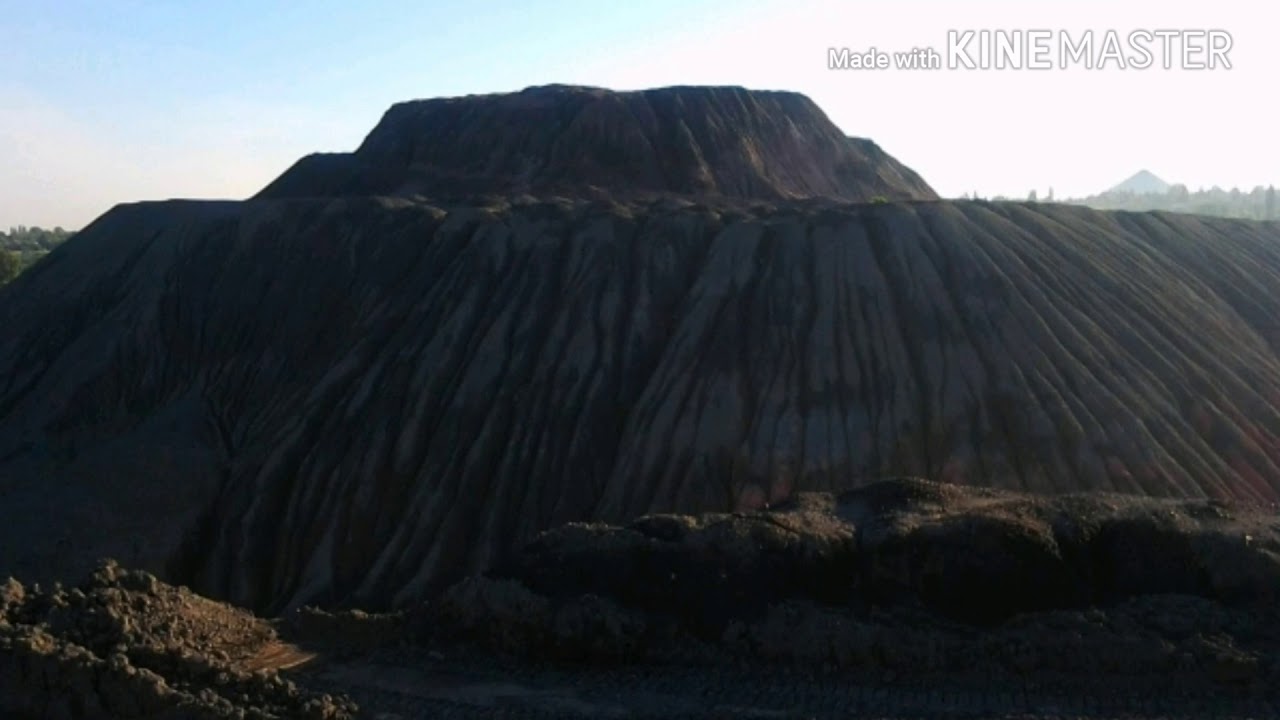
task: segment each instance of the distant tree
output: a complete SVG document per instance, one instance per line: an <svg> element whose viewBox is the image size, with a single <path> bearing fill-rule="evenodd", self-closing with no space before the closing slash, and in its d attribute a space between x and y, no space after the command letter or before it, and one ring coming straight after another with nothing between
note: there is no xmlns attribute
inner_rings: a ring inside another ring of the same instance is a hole
<svg viewBox="0 0 1280 720"><path fill-rule="evenodd" d="M1235 188L1227 190L1217 186L1192 192L1184 184L1171 185L1167 192L1159 194L1139 194L1124 192L1107 192L1067 202L1105 210L1149 211L1156 210L1247 219L1280 219L1280 210L1274 197L1274 189L1260 186L1248 192Z"/></svg>
<svg viewBox="0 0 1280 720"><path fill-rule="evenodd" d="M1027 200L1030 202L1037 202L1038 200L1037 192L1034 188L1029 192Z"/></svg>
<svg viewBox="0 0 1280 720"><path fill-rule="evenodd" d="M0 250L0 285L6 284L15 278L21 272L22 266L21 258L19 254L15 252Z"/></svg>
<svg viewBox="0 0 1280 720"><path fill-rule="evenodd" d="M49 230L38 227L15 226L10 228L8 233L0 232L0 250L27 252L47 252L64 242L74 234L59 227Z"/></svg>

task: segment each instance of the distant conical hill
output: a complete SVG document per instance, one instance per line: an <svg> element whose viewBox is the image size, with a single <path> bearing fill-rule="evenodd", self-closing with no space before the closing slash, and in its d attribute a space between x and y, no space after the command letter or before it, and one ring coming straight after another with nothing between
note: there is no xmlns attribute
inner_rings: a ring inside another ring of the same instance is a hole
<svg viewBox="0 0 1280 720"><path fill-rule="evenodd" d="M1150 172L1146 170L1142 170L1107 191L1111 193L1148 194L1162 194L1168 192L1171 185Z"/></svg>

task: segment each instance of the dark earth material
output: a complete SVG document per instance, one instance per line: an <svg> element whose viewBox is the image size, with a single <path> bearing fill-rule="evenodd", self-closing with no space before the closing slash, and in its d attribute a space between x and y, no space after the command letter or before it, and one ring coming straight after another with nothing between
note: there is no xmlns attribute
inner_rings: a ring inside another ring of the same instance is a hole
<svg viewBox="0 0 1280 720"><path fill-rule="evenodd" d="M358 153L433 167L473 160L479 178L500 178L519 151L556 152L555 179L582 178L561 197L486 194L448 202L390 188L397 197L264 197L243 203L150 202L111 210L0 293L0 504L0 570L39 582L84 575L103 556L272 615L305 604L398 608L493 564L546 528L573 521L622 522L646 513L750 510L806 490L840 491L901 474L1050 493L1095 490L1271 503L1280 495L1280 225L1178 215L1107 213L1050 204L919 201L853 205L822 197L833 157L880 178L899 172L887 158L851 159L813 144L837 142L821 113L801 96L704 88L621 94L557 87L506 95L411 103L393 108ZM751 142L758 154L718 155L710 176L742 193L589 199L596 178L558 137L625 137L653 106L655 132L684 122L699 143ZM771 201L728 169L753 158L770 174ZM466 126L480 135L465 143L442 129ZM531 125L506 122L512 112L547 119Z"/></svg>
<svg viewBox="0 0 1280 720"><path fill-rule="evenodd" d="M646 517L622 527L566 526L541 535L505 570L465 580L411 610L387 614L302 608L272 623L163 584L150 575L106 565L78 588L40 591L9 581L0 597L0 711L35 717L519 717L847 717L930 718L1273 717L1280 708L1280 615L1266 593L1277 588L1277 518L1234 507L1111 495L1052 500L901 479L840 496L808 495L777 511L731 515ZM1123 526L1133 578L1123 589L1101 582L1097 597L1019 595L1028 605L968 620L971 598L930 594L930 576L967 588L982 578L993 600L1023 577L1044 577L1048 566L1088 577L1089 543ZM1166 583L1185 580L1154 563L1173 541L1190 548L1184 576L1209 582L1170 593ZM1042 534L1049 550L1008 565L1027 535ZM655 586L649 589L605 568L610 562ZM1143 531L1171 522L1181 529L1161 533Z"/></svg>
<svg viewBox="0 0 1280 720"><path fill-rule="evenodd" d="M646 513L749 510L805 490L842 491L883 476L904 474L1051 493L1093 490L1273 502L1280 492L1280 334L1280 229L1273 225L1181 216L1110 214L1053 205L933 203L751 211L546 203L490 209L373 199L138 204L107 214L0 293L0 501L8 511L0 530L0 571L39 581L82 576L103 555L271 615L304 604L399 607L502 559L541 530L571 521L622 522Z"/></svg>
<svg viewBox="0 0 1280 720"><path fill-rule="evenodd" d="M0 291L0 574L23 579L6 586L0 642L6 710L56 717L96 712L343 717L351 706L322 693L345 688L368 712L564 714L567 707L604 708L598 684L644 715L738 715L743 702L802 715L984 713L1054 716L1203 710L1270 716L1275 675L1276 511L1280 478L1280 225L1162 213L1108 213L1051 204L940 201L920 178L867 141L848 139L805 97L728 88L673 88L629 94L554 85L515 93L395 105L354 154L306 158L248 202L151 202L114 208ZM458 697L492 698L504 672L534 704L486 710ZM50 583L91 576L100 557L120 560L74 591ZM774 674L796 664L828 680ZM281 619L269 624L215 600Z"/></svg>
<svg viewBox="0 0 1280 720"><path fill-rule="evenodd" d="M677 87L631 92L561 85L529 88L518 93L424 100L394 105L355 153L309 155L261 192L259 198L378 195L446 197L556 195L618 200L677 195L695 198L770 201L818 197L853 202L938 199L922 179L867 139L846 137L809 98L796 93L751 91L733 87Z"/></svg>

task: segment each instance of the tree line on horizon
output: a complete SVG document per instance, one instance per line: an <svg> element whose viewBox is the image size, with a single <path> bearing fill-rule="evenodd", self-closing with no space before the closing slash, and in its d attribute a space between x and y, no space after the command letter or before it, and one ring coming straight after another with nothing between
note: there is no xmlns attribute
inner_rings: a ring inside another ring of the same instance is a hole
<svg viewBox="0 0 1280 720"><path fill-rule="evenodd" d="M1052 187L1043 201L1078 205L1100 210L1153 211L1165 211L1230 218L1269 221L1280 220L1280 205L1274 185L1258 186L1247 192L1234 188L1226 190L1216 186L1208 189L1201 188L1193 192L1185 184L1174 184L1165 193L1137 193L1113 190L1081 198L1055 200ZM1020 201L1024 199L997 195L989 199L996 201ZM1032 190L1024 200L1031 202L1041 201L1036 191ZM962 199L979 199L978 192L963 195Z"/></svg>
<svg viewBox="0 0 1280 720"><path fill-rule="evenodd" d="M1174 184L1164 193L1138 194L1126 192L1109 192L1065 202L1106 210L1132 210L1136 211L1159 210L1253 220L1280 220L1280 207L1277 203L1277 194L1274 186L1257 186L1247 192L1234 188L1226 190L1216 186L1206 190L1202 188L1192 192L1184 184Z"/></svg>
<svg viewBox="0 0 1280 720"><path fill-rule="evenodd" d="M74 231L69 231L59 227L47 229L36 226L16 226L0 232L0 286L8 283L52 250L74 235Z"/></svg>

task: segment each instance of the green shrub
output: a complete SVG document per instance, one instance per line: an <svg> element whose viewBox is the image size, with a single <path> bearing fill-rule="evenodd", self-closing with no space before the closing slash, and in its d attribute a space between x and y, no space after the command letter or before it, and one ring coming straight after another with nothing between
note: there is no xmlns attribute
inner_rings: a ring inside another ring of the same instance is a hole
<svg viewBox="0 0 1280 720"><path fill-rule="evenodd" d="M15 252L4 250L0 250L0 285L4 285L16 277L21 272L23 264L20 255Z"/></svg>

